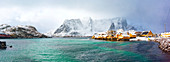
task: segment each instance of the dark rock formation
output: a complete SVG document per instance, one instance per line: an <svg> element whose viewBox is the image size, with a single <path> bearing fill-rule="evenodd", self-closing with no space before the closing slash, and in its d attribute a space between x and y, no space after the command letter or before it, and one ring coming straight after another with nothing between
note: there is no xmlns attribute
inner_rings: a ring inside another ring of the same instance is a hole
<svg viewBox="0 0 170 62"><path fill-rule="evenodd" d="M78 32L71 32L70 35L72 36L76 36L81 34Z"/></svg>
<svg viewBox="0 0 170 62"><path fill-rule="evenodd" d="M60 28L59 28L53 33L59 33L63 32L68 33L71 29L69 26L64 24L65 25L61 25Z"/></svg>
<svg viewBox="0 0 170 62"><path fill-rule="evenodd" d="M21 25L17 26L12 26L12 27L9 25L4 24L6 25L1 25L0 27L1 27L0 31L4 32L6 34L11 35L11 37L16 38L47 38L49 37L45 35L38 32L36 28L32 26L25 26ZM2 28L3 28L3 29L2 30Z"/></svg>
<svg viewBox="0 0 170 62"><path fill-rule="evenodd" d="M0 30L7 29L5 28L12 27L10 25L6 24L1 24L0 26Z"/></svg>
<svg viewBox="0 0 170 62"><path fill-rule="evenodd" d="M159 47L160 48L164 51L169 52L170 52L170 39L164 38L157 40L160 44Z"/></svg>
<svg viewBox="0 0 170 62"><path fill-rule="evenodd" d="M65 20L63 24L54 32L54 34L59 33L67 33L71 31L72 30L78 30L82 29L83 25L81 21L79 20L81 19L71 19L69 20Z"/></svg>
<svg viewBox="0 0 170 62"><path fill-rule="evenodd" d="M115 30L115 27L114 23L112 23L109 29L110 30Z"/></svg>

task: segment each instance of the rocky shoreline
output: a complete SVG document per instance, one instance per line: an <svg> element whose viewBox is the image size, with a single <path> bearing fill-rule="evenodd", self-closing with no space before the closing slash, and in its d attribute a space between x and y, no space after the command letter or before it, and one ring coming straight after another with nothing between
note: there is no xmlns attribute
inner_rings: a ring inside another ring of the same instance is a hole
<svg viewBox="0 0 170 62"><path fill-rule="evenodd" d="M166 52L170 52L170 38L164 38L160 37L154 38L143 38L145 37L138 39L139 38L135 39L131 39L130 41L152 41L160 43L159 44L159 46L158 47L162 50Z"/></svg>
<svg viewBox="0 0 170 62"><path fill-rule="evenodd" d="M157 41L160 45L159 46L159 48L166 52L170 52L170 38L159 38L161 39L156 39L156 43Z"/></svg>

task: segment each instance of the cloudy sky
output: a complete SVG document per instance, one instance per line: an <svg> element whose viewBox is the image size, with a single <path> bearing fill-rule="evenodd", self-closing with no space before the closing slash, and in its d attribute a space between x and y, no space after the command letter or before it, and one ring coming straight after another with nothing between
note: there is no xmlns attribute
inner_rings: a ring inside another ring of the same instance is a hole
<svg viewBox="0 0 170 62"><path fill-rule="evenodd" d="M169 29L170 23L170 12L168 16L168 12L170 11L170 0L0 0L0 24L20 25L32 25L36 27L40 32L44 33L57 28L62 24L65 19L79 18L90 17L93 19L113 18L116 17L123 17L127 19L128 23L133 24L139 25L143 25L148 26L143 28L148 28L155 32L163 32L164 30L164 25L165 23L167 27L167 31L170 31L170 27Z"/></svg>

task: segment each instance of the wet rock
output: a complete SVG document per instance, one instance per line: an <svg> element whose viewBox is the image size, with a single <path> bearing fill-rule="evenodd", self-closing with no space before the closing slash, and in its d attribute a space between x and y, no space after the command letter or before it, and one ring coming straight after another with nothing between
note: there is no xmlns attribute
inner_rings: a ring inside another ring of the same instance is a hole
<svg viewBox="0 0 170 62"><path fill-rule="evenodd" d="M6 42L1 42L0 40L0 49L6 49L7 47L6 46Z"/></svg>
<svg viewBox="0 0 170 62"><path fill-rule="evenodd" d="M166 38L163 38L157 41L160 43L159 48L161 48L163 51L170 52L170 39Z"/></svg>

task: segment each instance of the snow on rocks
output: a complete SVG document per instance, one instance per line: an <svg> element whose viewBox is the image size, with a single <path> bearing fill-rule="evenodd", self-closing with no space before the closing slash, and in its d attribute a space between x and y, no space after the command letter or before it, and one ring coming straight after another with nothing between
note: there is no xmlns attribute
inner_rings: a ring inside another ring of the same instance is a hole
<svg viewBox="0 0 170 62"><path fill-rule="evenodd" d="M163 51L170 52L170 38L163 38L156 40L160 43L159 48L161 48Z"/></svg>
<svg viewBox="0 0 170 62"><path fill-rule="evenodd" d="M124 31L133 30L138 30L140 29L136 28L138 26L132 26L129 24L128 24L126 19L121 17L115 17L117 18L104 19L94 20L90 18L86 20L76 19L71 19L65 20L61 26L53 33L55 37L56 36L73 36L71 35L76 36L91 36L95 33L100 32L105 32L109 30L117 30L121 32L121 31L126 30ZM123 30L118 30L118 29L122 29Z"/></svg>
<svg viewBox="0 0 170 62"><path fill-rule="evenodd" d="M47 38L47 36L38 32L35 27L26 25L25 25L11 26L6 24L2 24L1 26L0 24L0 31L4 32L5 34L9 34L10 35L14 38Z"/></svg>

